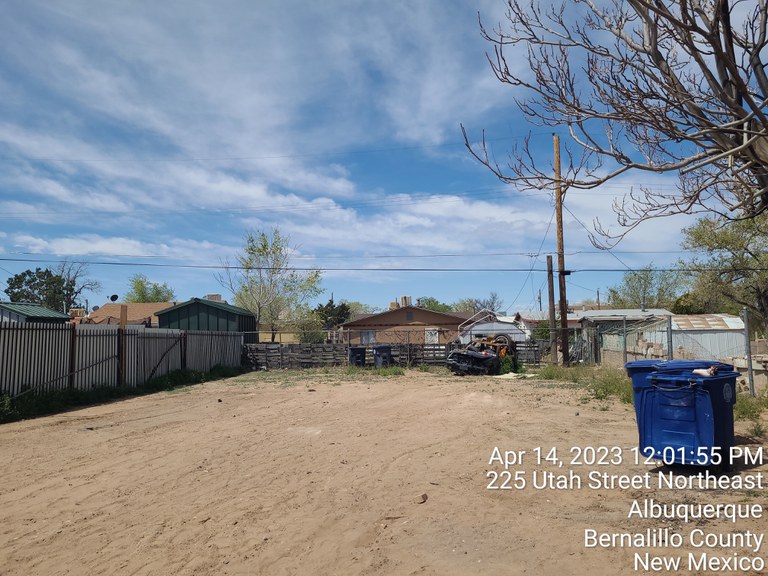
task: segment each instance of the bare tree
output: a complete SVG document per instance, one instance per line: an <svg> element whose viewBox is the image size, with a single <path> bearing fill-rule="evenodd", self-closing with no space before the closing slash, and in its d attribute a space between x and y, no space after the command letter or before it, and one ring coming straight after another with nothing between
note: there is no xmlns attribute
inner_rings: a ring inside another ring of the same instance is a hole
<svg viewBox="0 0 768 576"><path fill-rule="evenodd" d="M680 174L680 184L673 192L642 186L613 204L622 232L614 235L596 221L595 245L613 245L643 220L682 213L713 212L728 219L749 218L768 210L768 78L763 60L767 43L768 5L765 0L570 0L561 3L536 0L509 0L505 23L491 32L481 23L482 35L495 46L488 59L498 80L517 88L516 104L533 125L567 129L566 161L561 183L568 188L593 189L631 170ZM462 125L466 144L472 154L504 181L515 182L524 189L549 187L553 182L551 165L543 166L528 137L512 151L504 167L496 162L483 134L481 142L473 144ZM523 53L529 66L518 66Z"/></svg>
<svg viewBox="0 0 768 576"><path fill-rule="evenodd" d="M64 280L64 306L66 311L79 304L81 305L80 299L84 292L96 292L101 290L101 283L97 280L88 277L88 265L84 262L77 262L65 259L60 262L53 272Z"/></svg>

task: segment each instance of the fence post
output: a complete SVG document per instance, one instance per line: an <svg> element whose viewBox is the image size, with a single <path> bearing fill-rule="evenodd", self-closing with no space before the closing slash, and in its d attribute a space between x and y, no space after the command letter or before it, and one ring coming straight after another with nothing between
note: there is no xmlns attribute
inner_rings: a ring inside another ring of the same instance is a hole
<svg viewBox="0 0 768 576"><path fill-rule="evenodd" d="M626 366L628 360L627 353L627 330L626 315L623 318L623 333L622 338L623 344L622 342L623 352L623 361Z"/></svg>
<svg viewBox="0 0 768 576"><path fill-rule="evenodd" d="M71 325L70 342L69 374L68 381L69 390L74 389L76 368L76 343L77 339L76 330L77 325L73 322Z"/></svg>
<svg viewBox="0 0 768 576"><path fill-rule="evenodd" d="M668 315L667 320L667 329L668 351L668 360L673 360L673 352L674 348L672 338L672 317Z"/></svg>
<svg viewBox="0 0 768 576"><path fill-rule="evenodd" d="M754 377L753 370L749 324L749 314L748 310L745 306L742 310L742 316L744 325L745 345L745 355L747 363L748 377L748 381L750 396L755 397Z"/></svg>
<svg viewBox="0 0 768 576"><path fill-rule="evenodd" d="M117 333L117 364L118 366L117 383L120 387L124 386L125 380L125 369L124 365L125 359L125 344L124 340L125 334L124 328L118 326Z"/></svg>
<svg viewBox="0 0 768 576"><path fill-rule="evenodd" d="M410 351L411 353L410 344L410 337L409 339L410 331L406 329L406 346L407 352L406 356L407 360L407 367L411 367L411 356Z"/></svg>
<svg viewBox="0 0 768 576"><path fill-rule="evenodd" d="M187 370L187 331L182 331L180 336L181 342L180 341L181 353L181 362L182 370Z"/></svg>

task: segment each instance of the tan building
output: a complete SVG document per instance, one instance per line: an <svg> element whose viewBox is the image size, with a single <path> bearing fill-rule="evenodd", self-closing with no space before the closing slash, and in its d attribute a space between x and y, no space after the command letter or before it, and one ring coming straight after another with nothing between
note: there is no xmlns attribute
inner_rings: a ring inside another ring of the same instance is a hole
<svg viewBox="0 0 768 576"><path fill-rule="evenodd" d="M119 324L121 315L121 307L125 306L127 310L127 325L143 325L147 327L158 327L158 321L157 312L171 307L179 303L176 302L134 303L123 303L115 302L105 304L100 307L94 307L94 310L87 316L80 321L84 324Z"/></svg>
<svg viewBox="0 0 768 576"><path fill-rule="evenodd" d="M470 315L461 313L441 313L409 305L397 307L381 313L361 316L339 326L342 340L351 344L445 344L457 339L459 332L459 326L467 320Z"/></svg>

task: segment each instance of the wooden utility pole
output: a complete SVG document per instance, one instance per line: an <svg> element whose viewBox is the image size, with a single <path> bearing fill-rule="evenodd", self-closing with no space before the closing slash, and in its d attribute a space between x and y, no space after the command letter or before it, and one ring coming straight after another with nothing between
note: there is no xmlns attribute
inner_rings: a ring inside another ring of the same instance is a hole
<svg viewBox="0 0 768 576"><path fill-rule="evenodd" d="M551 364L558 365L558 356L557 335L556 322L555 303L554 290L553 267L552 255L547 255L547 268L548 290L549 320L549 340Z"/></svg>
<svg viewBox="0 0 768 576"><path fill-rule="evenodd" d="M555 195L556 206L557 245L558 261L559 302L560 322L560 344L564 366L570 365L568 338L566 284L565 279L567 273L565 269L564 252L562 211L563 193L561 185L560 146L559 137L553 134L554 140Z"/></svg>

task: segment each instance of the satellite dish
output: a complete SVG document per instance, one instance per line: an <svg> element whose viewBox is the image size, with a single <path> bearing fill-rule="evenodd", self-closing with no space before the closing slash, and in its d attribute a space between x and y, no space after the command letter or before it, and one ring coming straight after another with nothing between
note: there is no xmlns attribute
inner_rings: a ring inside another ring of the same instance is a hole
<svg viewBox="0 0 768 576"><path fill-rule="evenodd" d="M94 306L92 310L93 312L97 311L100 307L98 306Z"/></svg>
<svg viewBox="0 0 768 576"><path fill-rule="evenodd" d="M110 296L110 301L114 302L117 301L118 297L118 295L116 294L114 294Z"/></svg>

